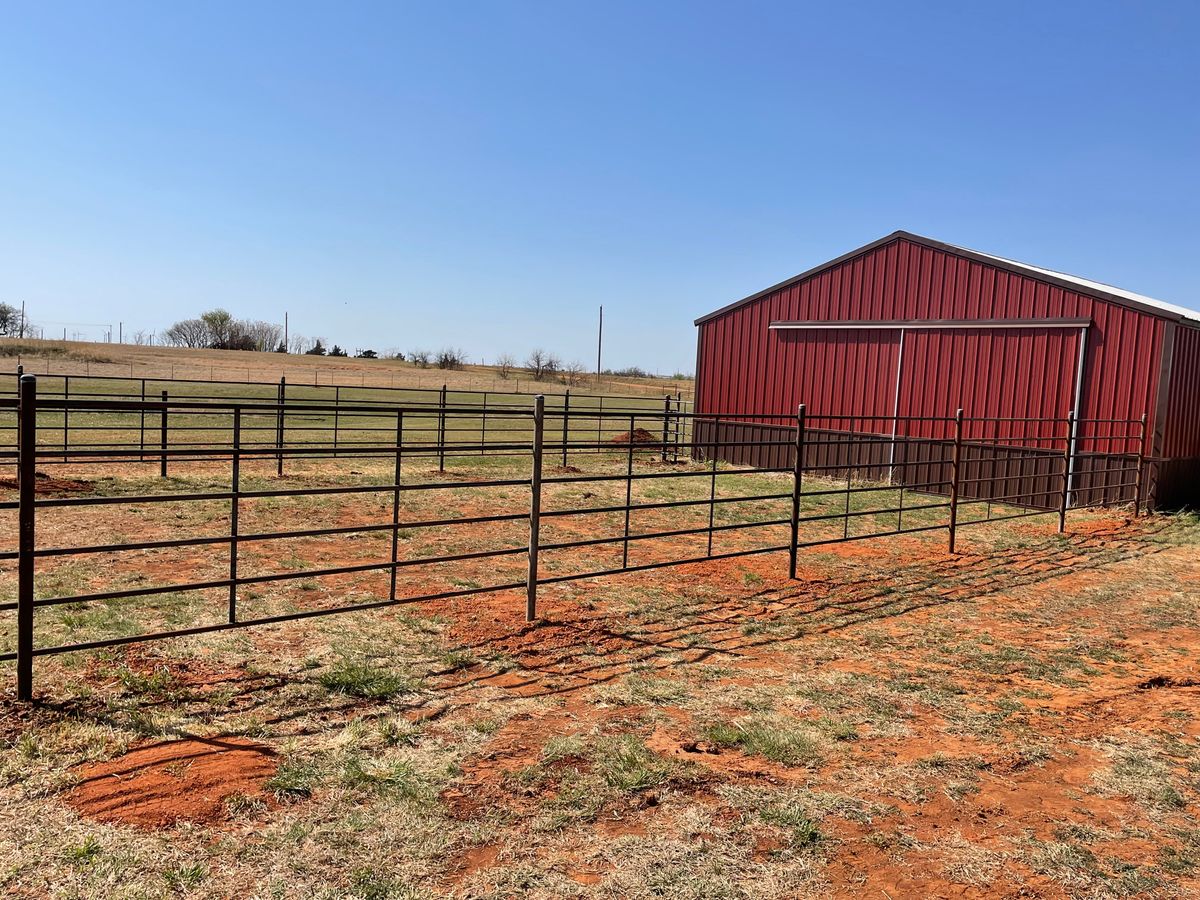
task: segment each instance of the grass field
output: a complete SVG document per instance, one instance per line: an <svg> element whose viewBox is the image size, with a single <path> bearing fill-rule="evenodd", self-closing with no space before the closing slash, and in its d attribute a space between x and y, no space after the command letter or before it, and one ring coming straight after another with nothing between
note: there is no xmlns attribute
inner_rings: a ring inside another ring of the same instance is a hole
<svg viewBox="0 0 1200 900"><path fill-rule="evenodd" d="M232 382L278 382L282 376L296 386L391 387L439 389L444 383L454 390L559 394L569 386L557 380L537 381L515 368L506 379L491 366L469 365L460 370L446 371L394 360L321 357L317 356L73 342L0 339L0 360L9 360L13 373L20 363L27 373L39 375L104 376ZM657 397L680 392L689 399L693 385L691 379L604 377L598 380L591 374L571 388L572 392Z"/></svg>
<svg viewBox="0 0 1200 900"><path fill-rule="evenodd" d="M1200 887L1200 672L1199 668L1200 524L1191 517L1072 513L1067 535L1055 534L1052 517L963 528L953 557L941 531L801 551L799 580L786 579L786 554L775 553L542 587L539 622L525 623L523 591L513 590L37 660L35 707L4 701L0 726L0 885L9 896L114 897L542 898L1045 897L1194 896ZM228 503L170 503L147 507L46 508L39 517L40 546L222 533ZM180 581L224 571L223 549L184 548L39 562L39 596ZM45 608L38 613L39 645L222 618L225 596L218 591ZM390 495L243 500L244 531L391 521ZM247 546L243 573L294 571L387 558L388 536L362 532ZM238 601L247 613L308 609L386 596L386 573L374 572L248 586ZM221 488L228 464L209 463L160 482L149 467L58 467L55 475L94 495ZM523 556L400 570L401 597L522 578ZM523 522L404 531L404 558L523 543ZM464 487L436 495L446 515L527 510L528 489ZM324 461L288 470L286 485L390 482L385 463ZM522 476L528 460L453 460L447 477L415 459L406 480ZM619 562L619 544L543 554L544 575L589 570ZM624 500L619 484L547 485L545 510ZM619 515L544 520L543 542L621 532ZM790 478L719 469L721 496L786 492ZM706 507L638 512L633 531L683 527L708 516ZM705 549L701 536L634 544L632 564ZM636 482L634 501L708 491L704 478ZM719 533L716 552L786 541L786 527ZM722 523L777 516L786 501L721 506ZM587 470L619 471L625 460L616 452L579 462ZM246 471L246 486L278 484L264 464ZM421 491L412 493L402 515L425 516ZM885 516L862 516L854 528L892 528ZM662 471L662 462L644 453L639 471ZM808 515L833 500L805 497Z"/></svg>

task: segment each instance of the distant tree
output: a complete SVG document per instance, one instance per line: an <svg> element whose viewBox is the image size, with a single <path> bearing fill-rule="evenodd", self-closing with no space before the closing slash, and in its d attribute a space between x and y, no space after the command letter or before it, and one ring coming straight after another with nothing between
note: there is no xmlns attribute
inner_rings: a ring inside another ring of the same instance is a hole
<svg viewBox="0 0 1200 900"><path fill-rule="evenodd" d="M24 337L31 327L29 321L20 308L6 303L0 303L0 336L13 337Z"/></svg>
<svg viewBox="0 0 1200 900"><path fill-rule="evenodd" d="M551 355L540 348L535 348L529 354L525 363L525 368L535 380L541 380L544 375L547 361Z"/></svg>
<svg viewBox="0 0 1200 900"><path fill-rule="evenodd" d="M344 357L348 356L346 351L336 344L335 343L329 352L329 356L334 357Z"/></svg>
<svg viewBox="0 0 1200 900"><path fill-rule="evenodd" d="M305 355L326 356L326 349L321 338L317 338L311 347L304 351Z"/></svg>
<svg viewBox="0 0 1200 900"><path fill-rule="evenodd" d="M466 360L465 354L461 349L448 348L444 348L438 352L436 359L436 364L439 369L450 370L454 370L461 369Z"/></svg>
<svg viewBox="0 0 1200 900"><path fill-rule="evenodd" d="M288 350L286 343L282 340L280 340L276 348L275 353L282 353L287 354Z"/></svg>
<svg viewBox="0 0 1200 900"><path fill-rule="evenodd" d="M562 369L562 373L563 381L569 386L573 386L581 382L588 371L584 364L578 361L574 361L565 365Z"/></svg>
<svg viewBox="0 0 1200 900"><path fill-rule="evenodd" d="M139 330L134 332L132 340L135 346L143 346L147 344L152 336L152 333L144 330Z"/></svg>
<svg viewBox="0 0 1200 900"><path fill-rule="evenodd" d="M504 353L497 357L495 364L499 375L502 379L506 379L510 377L511 371L517 364L514 358L511 354Z"/></svg>
<svg viewBox="0 0 1200 900"><path fill-rule="evenodd" d="M365 359L377 359L379 354L375 351L370 349L361 350L356 354L356 358Z"/></svg>
<svg viewBox="0 0 1200 900"><path fill-rule="evenodd" d="M203 348L211 345L211 335L208 325L201 319L192 318L179 321L170 326L163 334L164 342L174 346L178 346L190 348Z"/></svg>
<svg viewBox="0 0 1200 900"><path fill-rule="evenodd" d="M562 368L560 360L553 354L536 347L528 357L525 366L535 380L552 380Z"/></svg>
<svg viewBox="0 0 1200 900"><path fill-rule="evenodd" d="M432 354L427 350L412 350L408 355L410 360L416 365L421 368L428 368Z"/></svg>
<svg viewBox="0 0 1200 900"><path fill-rule="evenodd" d="M208 329L209 346L214 349L231 349L230 345L234 336L236 323L233 317L228 311L221 308L217 308L201 314L200 318Z"/></svg>

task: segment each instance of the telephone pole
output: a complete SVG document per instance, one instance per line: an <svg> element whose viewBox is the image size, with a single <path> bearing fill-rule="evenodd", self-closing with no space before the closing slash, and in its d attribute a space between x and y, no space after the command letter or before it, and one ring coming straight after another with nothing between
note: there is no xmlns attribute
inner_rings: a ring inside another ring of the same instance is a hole
<svg viewBox="0 0 1200 900"><path fill-rule="evenodd" d="M599 312L598 339L596 377L598 383L601 376L601 361L602 351L603 329L603 305L600 305Z"/></svg>

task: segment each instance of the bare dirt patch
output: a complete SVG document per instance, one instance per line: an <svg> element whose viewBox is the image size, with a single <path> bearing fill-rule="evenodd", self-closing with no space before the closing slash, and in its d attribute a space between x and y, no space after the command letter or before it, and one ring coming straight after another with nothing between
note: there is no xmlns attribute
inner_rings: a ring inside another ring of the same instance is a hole
<svg viewBox="0 0 1200 900"><path fill-rule="evenodd" d="M103 822L123 824L150 829L168 827L180 821L213 824L229 819L228 801L232 798L245 798L262 802L269 800L263 786L278 768L275 753L268 747L244 738L192 738L141 745L110 761L86 764L74 770L80 782L66 794L66 802L80 815Z"/></svg>
<svg viewBox="0 0 1200 900"><path fill-rule="evenodd" d="M90 481L66 478L57 478L39 470L35 475L35 493L42 494L75 493L91 493L94 489L94 484ZM0 478L0 489L19 490L19 484L17 479L13 477Z"/></svg>

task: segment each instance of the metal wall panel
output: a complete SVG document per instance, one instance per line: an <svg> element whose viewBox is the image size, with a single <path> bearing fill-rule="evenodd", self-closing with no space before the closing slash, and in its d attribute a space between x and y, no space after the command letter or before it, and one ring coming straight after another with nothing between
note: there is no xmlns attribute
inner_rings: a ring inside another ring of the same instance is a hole
<svg viewBox="0 0 1200 900"><path fill-rule="evenodd" d="M1200 329L1177 325L1168 396L1163 455L1169 458L1200 458Z"/></svg>
<svg viewBox="0 0 1200 900"><path fill-rule="evenodd" d="M1081 413L1086 418L1134 418L1155 415L1159 357L1165 322L1159 317L898 237L707 320L700 325L697 411L726 415L744 412L791 414L802 401L815 413L891 416L898 332L796 332L767 330L771 320L845 320L1090 318ZM906 408L932 415L951 415L960 403L969 416L996 415L1005 410L1036 416L1064 416L1073 403L1075 337L1043 329L1014 332L909 332L906 338L916 345L904 359L916 367L906 383Z"/></svg>

